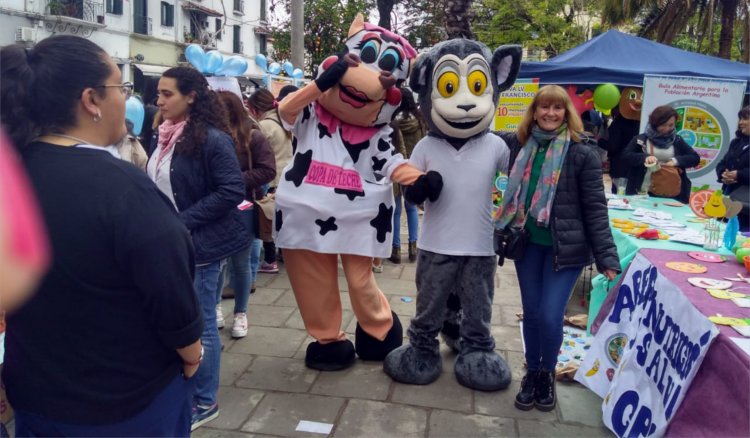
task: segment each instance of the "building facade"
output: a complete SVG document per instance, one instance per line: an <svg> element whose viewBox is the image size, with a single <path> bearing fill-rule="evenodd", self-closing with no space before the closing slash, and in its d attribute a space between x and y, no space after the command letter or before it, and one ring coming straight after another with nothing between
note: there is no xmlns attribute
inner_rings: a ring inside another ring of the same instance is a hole
<svg viewBox="0 0 750 438"><path fill-rule="evenodd" d="M225 56L239 55L246 58L250 67L245 75L261 77L261 72L254 62L255 54L267 52L266 0L3 0L0 9L0 46L21 42L31 46L49 36L56 34L70 34L88 38L103 48L115 61L122 70L124 80L135 82L137 91L142 91L149 76L157 76L167 69L185 61L184 50L188 44L195 43L202 45L205 51L217 49Z"/></svg>

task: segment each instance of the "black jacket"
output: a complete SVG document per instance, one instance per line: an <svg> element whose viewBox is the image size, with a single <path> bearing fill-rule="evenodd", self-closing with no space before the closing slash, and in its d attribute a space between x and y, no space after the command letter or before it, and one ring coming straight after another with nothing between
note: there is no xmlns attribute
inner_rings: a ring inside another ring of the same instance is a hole
<svg viewBox="0 0 750 438"><path fill-rule="evenodd" d="M598 270L602 273L606 268L621 272L617 251L611 232L602 176L600 155L592 146L580 143L571 143L563 164L552 209L550 228L552 234L555 270L589 265L594 259ZM509 169L513 166L516 157L522 146L514 133L501 135L511 150Z"/></svg>
<svg viewBox="0 0 750 438"><path fill-rule="evenodd" d="M608 139L599 139L598 145L607 151L610 164L610 176L613 178L626 177L628 173L628 168L623 161L622 157L622 153L625 148L634 137L638 135L640 121L627 119L621 116L616 116L608 130Z"/></svg>
<svg viewBox="0 0 750 438"><path fill-rule="evenodd" d="M644 165L645 158L651 155L644 152L643 147L646 141L646 134L640 134L631 140L631 141L623 152L622 159L629 168L626 194L631 195L637 194L638 190L642 184L646 173L646 168ZM675 137L674 145L674 157L678 162L678 167L682 169L681 176L681 187L680 192L674 199L684 203L688 203L692 184L686 173L686 169L698 165L700 161L700 157L679 135Z"/></svg>
<svg viewBox="0 0 750 438"><path fill-rule="evenodd" d="M723 193L728 194L742 185L746 185L750 184L750 149L748 145L750 142L750 137L742 135L731 141L727 154L721 159L716 168L717 178L718 182L721 182L721 176L724 170L737 171L737 183L728 186L726 185L721 186Z"/></svg>
<svg viewBox="0 0 750 438"><path fill-rule="evenodd" d="M213 127L208 127L206 142L201 146L199 155L190 155L182 154L175 150L170 167L170 180L176 205L181 219L191 233L195 250L196 264L208 263L220 260L249 246L253 240L241 218L237 205L241 203L245 196L245 187L233 141L227 134Z"/></svg>

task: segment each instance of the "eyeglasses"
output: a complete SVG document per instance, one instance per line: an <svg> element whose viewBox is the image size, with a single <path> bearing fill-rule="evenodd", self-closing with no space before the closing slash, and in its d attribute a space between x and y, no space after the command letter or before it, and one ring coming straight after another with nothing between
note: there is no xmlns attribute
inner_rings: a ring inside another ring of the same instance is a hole
<svg viewBox="0 0 750 438"><path fill-rule="evenodd" d="M91 88L106 88L115 87L120 88L121 92L128 98L133 95L134 84L130 82L126 82L121 84L109 84L101 85Z"/></svg>

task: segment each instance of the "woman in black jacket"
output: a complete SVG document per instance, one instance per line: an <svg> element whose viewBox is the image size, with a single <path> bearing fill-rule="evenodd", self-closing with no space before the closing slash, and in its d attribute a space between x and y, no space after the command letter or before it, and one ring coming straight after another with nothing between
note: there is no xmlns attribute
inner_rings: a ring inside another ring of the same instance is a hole
<svg viewBox="0 0 750 438"><path fill-rule="evenodd" d="M738 217L741 231L750 231L750 217L748 213L748 197L750 190L750 106L746 106L739 111L738 129L736 133L736 138L730 143L728 152L717 165L716 170L718 181L722 183L722 189L723 193L743 202L743 208Z"/></svg>
<svg viewBox="0 0 750 438"><path fill-rule="evenodd" d="M204 321L202 340L206 355L196 376L196 389L194 393L193 429L217 417L219 412L216 396L218 390L221 346L218 334L215 310L221 260L251 245L251 237L239 214L237 207L245 196L245 189L234 144L228 132L224 110L215 94L209 90L207 81L198 71L187 67L176 67L166 70L159 82L157 103L164 121L159 127L155 147L147 166L147 173L178 210L181 219L191 233L195 250L195 272L194 287L200 303Z"/></svg>
<svg viewBox="0 0 750 438"><path fill-rule="evenodd" d="M556 403L554 371L562 338L562 323L565 309L575 283L583 268L594 260L599 271L612 281L620 270L620 263L610 230L599 155L593 148L581 143L582 123L565 90L557 85L549 85L540 89L526 113L515 136L510 143L512 166L507 189L497 217L496 228L512 227L525 229L530 238L523 255L515 264L521 291L524 316L523 333L528 369L515 400L516 407L527 411L535 406L542 411L551 411Z"/></svg>
<svg viewBox="0 0 750 438"><path fill-rule="evenodd" d="M629 168L626 194L630 195L647 192L651 196L672 198L684 203L688 203L691 190L691 184L685 169L699 165L700 157L681 137L676 134L675 126L678 113L668 105L656 107L649 116L649 122L645 132L632 139L622 154L622 159ZM679 173L679 183L675 182L675 186L670 188L673 194L654 191L665 188L653 185L657 172L666 172L669 168L677 168Z"/></svg>

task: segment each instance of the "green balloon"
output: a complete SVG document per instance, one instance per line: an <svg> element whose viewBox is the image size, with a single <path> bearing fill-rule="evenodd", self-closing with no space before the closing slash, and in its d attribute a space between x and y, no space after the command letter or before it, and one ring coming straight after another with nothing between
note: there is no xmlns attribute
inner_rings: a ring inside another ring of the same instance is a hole
<svg viewBox="0 0 750 438"><path fill-rule="evenodd" d="M620 96L620 90L613 84L602 84L597 86L594 92L593 99L596 106L601 109L610 110L619 104Z"/></svg>

